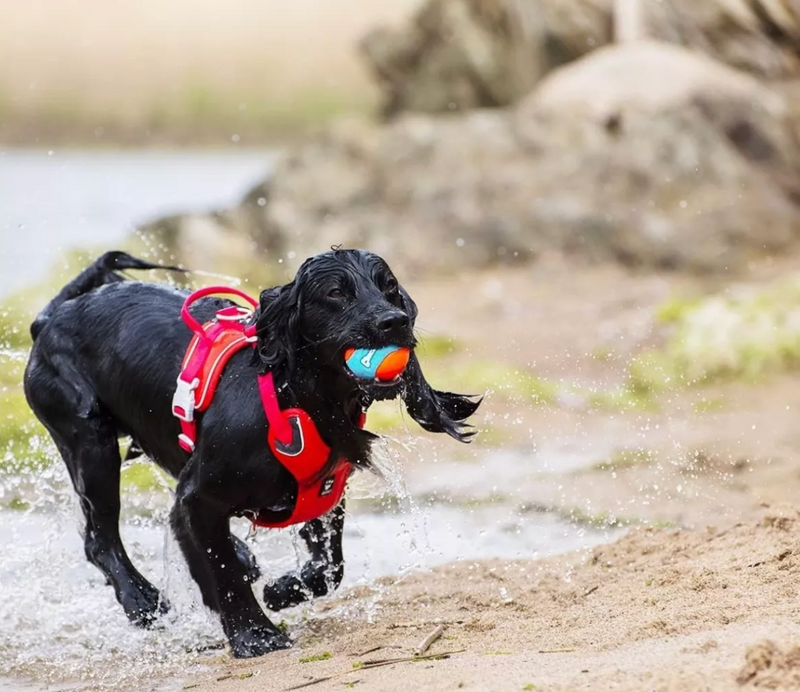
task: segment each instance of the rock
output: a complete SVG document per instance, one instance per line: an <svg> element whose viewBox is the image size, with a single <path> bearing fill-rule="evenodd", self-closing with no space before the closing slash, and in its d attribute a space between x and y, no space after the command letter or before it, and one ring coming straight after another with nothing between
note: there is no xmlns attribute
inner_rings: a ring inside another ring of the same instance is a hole
<svg viewBox="0 0 800 692"><path fill-rule="evenodd" d="M683 48L650 42L603 48L551 74L514 113L501 110L475 111L462 116L402 116L383 128L330 132L292 152L277 166L269 191L265 229L298 259L336 244L369 247L410 271L432 271L531 260L542 252L557 250L596 260L701 271L735 270L754 256L784 249L796 240L800 226L794 198L799 159L783 98L753 78Z"/></svg>
<svg viewBox="0 0 800 692"><path fill-rule="evenodd" d="M610 0L572 0L566 9L562 0L428 0L404 27L396 28L380 27L367 34L360 43L361 51L384 92L383 114L388 117L403 111L442 112L509 105L528 92L541 76L560 64L576 58L610 39Z"/></svg>
<svg viewBox="0 0 800 692"><path fill-rule="evenodd" d="M615 0L427 0L407 24L398 28L379 27L371 32L361 41L361 49L384 94L383 114L389 118L403 111L438 112L513 105L551 71L611 42ZM650 38L694 49L738 69L772 80L800 77L800 4L783 0L640 0L643 34Z"/></svg>
<svg viewBox="0 0 800 692"><path fill-rule="evenodd" d="M518 136L538 158L547 175L535 177L536 196L530 212L530 223L545 235L558 236L593 257L613 256L628 263L719 271L740 266L755 254L776 251L794 242L800 229L796 205L791 201L798 164L796 145L784 99L754 78L679 47L651 42L639 42L617 47L607 47L553 74L522 104L517 113Z"/></svg>
<svg viewBox="0 0 800 692"><path fill-rule="evenodd" d="M652 38L696 49L735 68L769 79L784 79L800 76L800 6L792 0L705 0L701 3L694 0L643 0L647 34Z"/></svg>

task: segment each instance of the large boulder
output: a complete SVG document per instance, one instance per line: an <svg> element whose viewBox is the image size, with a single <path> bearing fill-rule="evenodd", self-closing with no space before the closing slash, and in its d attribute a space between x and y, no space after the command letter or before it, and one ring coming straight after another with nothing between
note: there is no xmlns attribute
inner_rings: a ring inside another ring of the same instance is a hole
<svg viewBox="0 0 800 692"><path fill-rule="evenodd" d="M612 0L519 0L428 0L405 25L398 27L377 27L364 36L360 44L361 52L383 91L383 114L388 117L403 111L442 112L509 105L528 92L541 77L555 67L578 57L610 40L610 9Z"/></svg>
<svg viewBox="0 0 800 692"><path fill-rule="evenodd" d="M338 243L369 247L419 271L529 260L545 251L558 250L600 260L612 259L635 265L722 271L742 266L751 257L780 250L794 243L800 231L797 200L798 152L784 98L754 78L682 48L659 43L641 42L603 48L550 75L515 112L496 110L449 117L405 116L382 128L366 126L336 128L287 154L274 170L262 228L296 258Z"/></svg>
<svg viewBox="0 0 800 692"><path fill-rule="evenodd" d="M554 69L612 41L616 0L427 0L407 23L398 27L379 27L366 34L361 43L361 51L383 92L383 115L392 117L402 111L437 112L512 105L528 93L535 84ZM639 0L641 35L697 50L733 67L772 80L800 77L800 3L784 0Z"/></svg>
<svg viewBox="0 0 800 692"><path fill-rule="evenodd" d="M619 47L606 47L550 76L517 110L517 133L521 143L538 162L530 180L532 196L528 219L540 237L557 238L594 256L612 256L637 264L718 270L733 269L760 253L777 251L796 241L800 225L796 203L798 150L785 100L754 78L697 54L668 44L639 42Z"/></svg>

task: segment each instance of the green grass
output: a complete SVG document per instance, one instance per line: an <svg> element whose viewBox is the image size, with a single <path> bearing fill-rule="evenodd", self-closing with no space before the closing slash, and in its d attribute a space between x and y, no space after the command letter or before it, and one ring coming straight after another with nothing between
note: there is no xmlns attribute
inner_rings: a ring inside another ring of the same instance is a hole
<svg viewBox="0 0 800 692"><path fill-rule="evenodd" d="M451 336L445 336L433 334L426 334L419 339L419 344L416 350L422 360L443 358L449 356L462 350L462 346L458 340Z"/></svg>
<svg viewBox="0 0 800 692"><path fill-rule="evenodd" d="M442 371L430 367L426 370L429 380L433 380L434 386L441 389L456 388L462 392L472 394L482 394L491 390L499 395L511 398L521 398L536 404L550 404L556 401L558 393L558 383L537 377L531 372L506 363L481 360L473 360Z"/></svg>
<svg viewBox="0 0 800 692"><path fill-rule="evenodd" d="M651 395L671 389L734 379L754 381L766 374L796 368L800 363L800 274L795 274L764 285L733 287L721 293L700 299L666 301L657 311L657 316L670 331L666 344L661 348L641 354L630 366L629 389L642 395Z"/></svg>
<svg viewBox="0 0 800 692"><path fill-rule="evenodd" d="M658 403L649 391L638 390L627 383L625 385L606 389L596 389L589 391L588 400L592 408L604 411L647 410L658 410Z"/></svg>
<svg viewBox="0 0 800 692"><path fill-rule="evenodd" d="M301 90L278 98L261 91L229 91L201 81L196 81L173 93L167 94L153 101L146 119L149 127L157 131L185 127L192 129L218 128L232 134L237 133L237 126L243 132L271 132L282 130L291 132L323 123L329 118L346 113L366 113L372 104L364 94L347 93L339 89L323 88Z"/></svg>
<svg viewBox="0 0 800 692"><path fill-rule="evenodd" d="M168 488L174 488L176 484L174 480L154 464L148 461L137 461L122 469L121 476L121 488L143 492L162 491Z"/></svg>
<svg viewBox="0 0 800 692"><path fill-rule="evenodd" d="M299 659L299 663L307 663L328 660L333 657L330 651L323 651L323 652L305 657L302 657Z"/></svg>
<svg viewBox="0 0 800 692"><path fill-rule="evenodd" d="M299 87L290 92L277 95L269 90L241 87L231 88L198 79L179 88L154 95L136 105L135 109L120 110L114 103L98 104L79 99L59 97L39 100L34 106L18 106L0 93L0 114L8 132L20 139L35 139L41 147L41 142L67 142L71 145L107 146L116 143L134 144L138 142L151 143L166 140L172 144L211 143L218 145L270 145L279 140L285 145L285 138L303 135L323 125L332 118L343 115L368 116L375 108L375 95L371 90L355 87L347 89L324 86Z"/></svg>
<svg viewBox="0 0 800 692"><path fill-rule="evenodd" d="M51 464L55 457L55 451L46 432L30 411L21 388L5 388L0 391L0 471L14 473L45 468Z"/></svg>
<svg viewBox="0 0 800 692"><path fill-rule="evenodd" d="M572 523L578 526L583 526L597 530L605 530L627 526L640 522L634 519L619 517L612 515L606 510L593 514L588 513L577 507L572 508L553 506L536 503L528 503L519 508L520 513L526 513L530 512L542 514L553 514L565 521Z"/></svg>

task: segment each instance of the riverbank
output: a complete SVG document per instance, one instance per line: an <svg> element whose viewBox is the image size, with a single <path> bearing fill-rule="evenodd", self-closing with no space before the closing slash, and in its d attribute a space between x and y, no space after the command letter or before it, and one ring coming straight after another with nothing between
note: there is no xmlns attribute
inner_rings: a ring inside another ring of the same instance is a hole
<svg viewBox="0 0 800 692"><path fill-rule="evenodd" d="M462 384L471 378L470 364L489 351L511 370L536 364L540 394L550 391L549 404L531 405L509 379L501 378L488 398L480 424L506 449L531 450L526 472L520 473L512 457L483 465L481 448L464 452L460 461L426 463L425 455L407 454L404 473L428 498L468 509L485 501L513 504L517 516L552 511L586 527L614 528L628 533L615 542L555 558L502 561L464 560L421 573L381 579L312 608L309 622L293 628L298 647L255 661L221 661L208 673L183 681L201 691L287 690L313 682L312 691L353 687L390 692L403 689L546 690L613 689L696 690L795 689L800 682L800 631L796 586L800 564L800 515L794 507L800 488L799 377L779 370L750 377L718 378L699 385L680 385L637 401L612 401L585 393L607 391L630 376L630 362L646 350L664 346L662 315L685 298L718 288L695 280L632 273L614 268L563 267L557 263L498 275L486 274L414 286L413 295L425 295L424 325L436 334L449 333L458 348L448 356L451 374L461 372ZM478 463L490 479L480 491L462 481L460 468ZM440 623L444 634L428 651L431 659L409 661L419 644ZM767 281L782 268L772 265L753 268L752 281ZM470 302L453 300L465 291L470 284ZM542 384L558 381L555 391Z"/></svg>
<svg viewBox="0 0 800 692"><path fill-rule="evenodd" d="M27 497L25 483L4 484L9 530L0 546L8 640L0 673L83 690L281 690L329 676L309 689L342 689L345 685L391 691L401 688L503 690L537 689L724 690L781 682L790 690L797 676L791 645L800 635L796 602L798 514L791 506L800 492L800 379L790 364L700 381L664 381L642 368L644 355L669 357L671 333L693 306L770 287L793 268L776 262L751 266L745 287L666 273L651 273L544 258L533 266L403 281L419 305L420 358L434 386L489 393L478 421L483 436L469 448L420 431L392 404L370 410L367 427L388 435L396 471L405 478L411 497L395 500L391 489L356 488L345 540L347 582L339 595L281 615L297 643L296 648L254 661L233 661L222 650L196 651L223 643L217 621L197 605L191 582L164 530L170 491L147 476L126 470L123 533L137 564L166 592L177 609L161 630L132 631L97 571L83 562L67 480L60 465L32 478L43 501ZM270 579L298 560L286 534L260 536L254 547ZM429 653L450 658L369 666L370 661L407 657L440 620L446 629ZM61 575L55 591L50 576L55 569ZM774 308L762 297L762 316Z"/></svg>
<svg viewBox="0 0 800 692"><path fill-rule="evenodd" d="M438 690L693 690L796 689L800 681L800 657L794 643L800 640L799 610L794 585L800 573L800 558L795 547L800 536L800 516L794 508L765 508L758 522L687 531L637 529L615 543L553 560L503 562L487 561L456 564L399 580L384 580L374 588L351 592L327 607L325 617L305 627L297 648L254 661L231 662L183 685L201 692L299 689L336 690L352 687L389 692L411 689ZM425 660L413 660L419 644L441 623L444 634L427 650Z"/></svg>

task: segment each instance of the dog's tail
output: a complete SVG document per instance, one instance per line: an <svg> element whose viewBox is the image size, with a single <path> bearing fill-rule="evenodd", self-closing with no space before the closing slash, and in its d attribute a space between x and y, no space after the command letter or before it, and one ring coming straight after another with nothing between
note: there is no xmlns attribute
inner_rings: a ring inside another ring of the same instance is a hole
<svg viewBox="0 0 800 692"><path fill-rule="evenodd" d="M110 251L100 257L65 286L61 290L44 308L38 315L32 324L30 331L34 341L57 308L67 301L87 293L103 285L125 280L116 270L134 269L147 270L158 269L183 272L187 271L178 267L154 264L134 257L122 251Z"/></svg>

